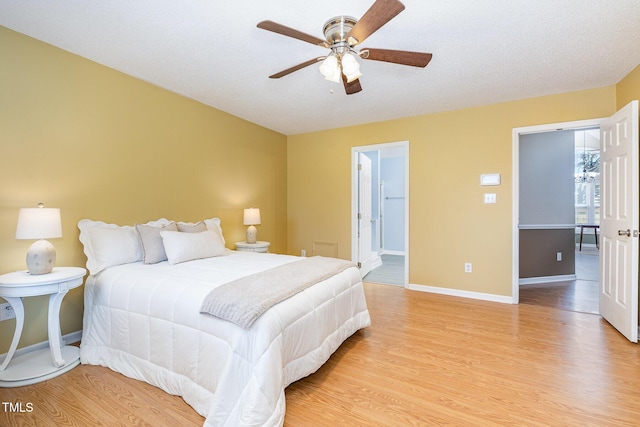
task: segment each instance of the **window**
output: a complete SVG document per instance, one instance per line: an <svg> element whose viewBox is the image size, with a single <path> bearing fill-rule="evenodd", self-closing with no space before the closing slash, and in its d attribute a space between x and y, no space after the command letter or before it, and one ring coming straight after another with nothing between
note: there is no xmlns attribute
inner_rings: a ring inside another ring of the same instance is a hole
<svg viewBox="0 0 640 427"><path fill-rule="evenodd" d="M575 211L575 224L599 224L600 220L600 136L599 129L575 131L575 170L574 174L575 182L575 191L574 195Z"/></svg>

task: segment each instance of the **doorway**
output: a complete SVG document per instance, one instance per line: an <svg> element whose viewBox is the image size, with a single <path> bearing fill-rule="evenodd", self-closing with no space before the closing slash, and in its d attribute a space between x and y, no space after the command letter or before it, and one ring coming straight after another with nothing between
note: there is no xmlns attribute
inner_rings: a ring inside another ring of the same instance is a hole
<svg viewBox="0 0 640 427"><path fill-rule="evenodd" d="M531 221L529 225L523 225L521 220L529 214L529 212L521 212L521 182L524 178L521 174L521 139L529 135L538 135L544 133L552 133L570 131L572 139L574 131L599 128L603 120L599 119L587 120L519 128L513 129L513 175L514 179L513 194L513 269L512 287L513 303L520 303L520 286L523 281L521 277L521 234L528 232L551 230L553 235L561 232L575 237L575 225L574 200L570 200L570 206L566 205L564 211L557 215L563 219L555 222L537 218ZM533 282L526 286L539 286L543 283L559 283L577 280L574 263L572 275L564 272L550 275L537 283ZM572 194L562 196L563 200L574 195L575 187L571 182L567 189ZM552 258L551 263L560 264L557 260L566 254L555 254L557 258ZM571 248L571 253L575 257L575 242ZM566 149L574 151L576 146L572 145ZM571 213L566 212L570 207ZM573 263L578 259L572 258ZM573 167L569 175L573 174Z"/></svg>
<svg viewBox="0 0 640 427"><path fill-rule="evenodd" d="M408 266L409 182L408 178L409 156L409 145L408 141L352 147L352 260L360 266L362 275L365 281L406 287L408 281Z"/></svg>
<svg viewBox="0 0 640 427"><path fill-rule="evenodd" d="M596 128L558 129L552 131L520 134L520 187L520 215L519 219L520 255L519 261L520 303L547 306L565 310L599 314L599 260L598 235L600 215L600 129Z"/></svg>
<svg viewBox="0 0 640 427"><path fill-rule="evenodd" d="M638 100L633 100L610 117L576 122L513 129L513 160L512 251L513 255L512 282L512 302L517 305L520 300L520 227L521 214L520 199L520 136L530 133L547 132L556 129L571 129L599 127L601 136L602 199L601 203L599 269L600 285L598 294L600 315L631 342L637 342L640 328L638 322L638 295L640 216L640 193L638 189L640 181L639 114Z"/></svg>

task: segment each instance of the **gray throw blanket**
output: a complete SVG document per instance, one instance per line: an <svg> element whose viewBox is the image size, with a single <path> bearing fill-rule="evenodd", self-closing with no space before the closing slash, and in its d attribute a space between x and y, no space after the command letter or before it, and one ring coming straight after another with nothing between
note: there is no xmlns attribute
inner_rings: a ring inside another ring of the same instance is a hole
<svg viewBox="0 0 640 427"><path fill-rule="evenodd" d="M229 282L214 289L206 296L201 306L200 313L207 314L229 321L247 329L266 311L272 306L290 297L311 286L337 274L356 264L340 259L315 256L279 266Z"/></svg>

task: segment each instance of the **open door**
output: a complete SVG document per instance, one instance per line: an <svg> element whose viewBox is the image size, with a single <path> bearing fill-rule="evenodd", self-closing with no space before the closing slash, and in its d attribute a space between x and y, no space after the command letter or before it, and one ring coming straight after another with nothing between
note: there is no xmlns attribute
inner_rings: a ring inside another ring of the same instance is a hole
<svg viewBox="0 0 640 427"><path fill-rule="evenodd" d="M633 342L637 342L638 334L638 260L639 198L638 189L639 185L638 114L638 101L633 101L601 124L601 216L600 224L601 236L600 273L601 277L600 300L600 314L627 338Z"/></svg>
<svg viewBox="0 0 640 427"><path fill-rule="evenodd" d="M359 153L358 166L359 195L358 218L358 261L362 277L371 271L372 265L372 167L371 159L363 153Z"/></svg>

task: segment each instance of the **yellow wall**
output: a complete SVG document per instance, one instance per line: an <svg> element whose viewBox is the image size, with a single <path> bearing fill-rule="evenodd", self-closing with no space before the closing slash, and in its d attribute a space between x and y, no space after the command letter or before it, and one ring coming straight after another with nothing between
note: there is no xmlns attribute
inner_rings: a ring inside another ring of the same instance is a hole
<svg viewBox="0 0 640 427"><path fill-rule="evenodd" d="M314 240L338 242L340 258L351 258L351 147L398 141L409 141L410 222L409 229L409 283L506 296L512 296L512 128L603 117L615 113L616 95L614 86L603 88L550 96L320 132L290 136L288 140L288 247L290 253L298 253L302 249L309 251ZM482 173L501 173L503 184L490 190L497 193L497 205L484 205L482 196L488 190L478 185ZM473 274L464 273L464 262L473 262Z"/></svg>
<svg viewBox="0 0 640 427"><path fill-rule="evenodd" d="M6 29L0 26L0 210L0 274L25 268L24 256L31 242L14 240L18 209L44 202L47 206L61 208L64 238L51 240L58 250L58 265L84 266L86 261L78 237L77 221L84 217L122 224L133 224L163 217L188 221L220 216L229 248L233 248L233 242L244 239L245 228L242 223L242 208L253 206L261 208L263 225L258 226L259 238L271 241L273 251L286 252L286 136L279 134ZM26 299L27 320L20 347L46 340L46 298ZM82 291L82 287L68 294L62 305L62 333L68 333L82 329ZM0 322L0 354L8 350L15 324L14 320Z"/></svg>
<svg viewBox="0 0 640 427"><path fill-rule="evenodd" d="M640 64L626 76L616 87L617 109L620 109L633 100L640 100Z"/></svg>

